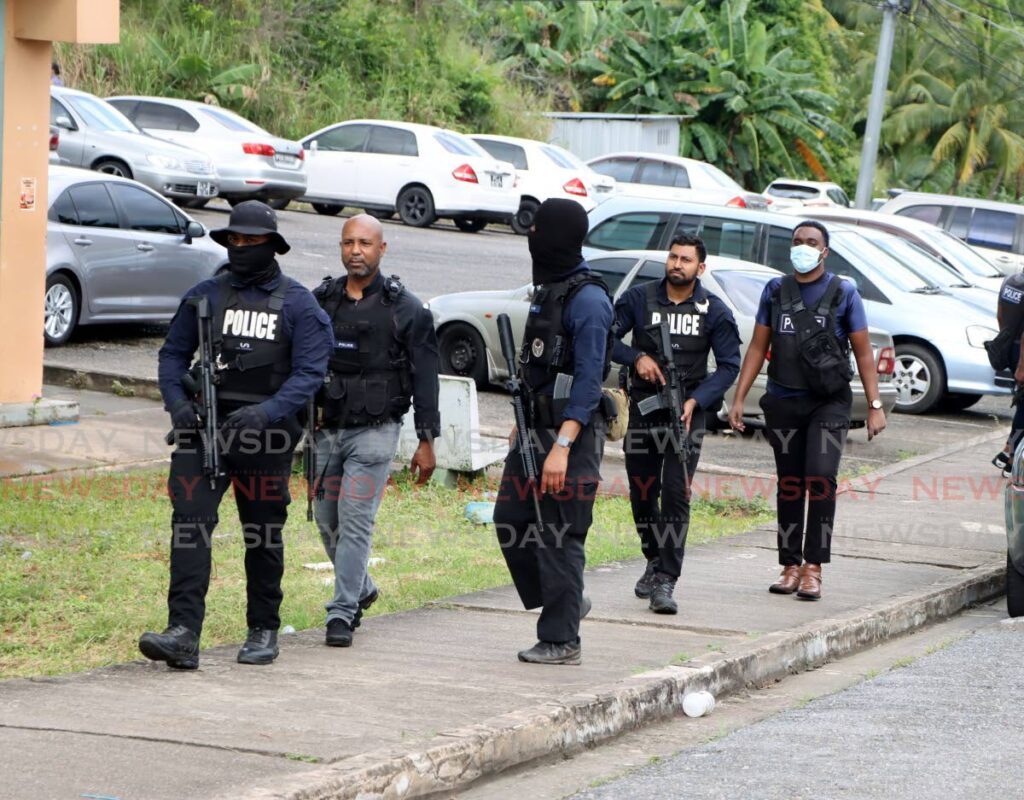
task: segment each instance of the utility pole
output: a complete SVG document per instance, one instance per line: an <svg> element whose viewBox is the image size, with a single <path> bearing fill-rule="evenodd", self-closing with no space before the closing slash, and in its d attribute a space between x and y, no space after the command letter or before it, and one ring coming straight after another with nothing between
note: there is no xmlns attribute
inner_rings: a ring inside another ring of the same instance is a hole
<svg viewBox="0 0 1024 800"><path fill-rule="evenodd" d="M860 209L869 209L871 205L875 170L881 125L884 113L885 97L890 70L895 33L896 14L905 9L904 0L883 0L882 6L883 17L868 113L863 143L861 163L855 198L855 206Z"/></svg>

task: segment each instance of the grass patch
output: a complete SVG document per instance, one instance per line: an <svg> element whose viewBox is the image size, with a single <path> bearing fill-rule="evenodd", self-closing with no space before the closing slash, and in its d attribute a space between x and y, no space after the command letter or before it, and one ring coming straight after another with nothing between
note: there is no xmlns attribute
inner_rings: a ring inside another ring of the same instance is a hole
<svg viewBox="0 0 1024 800"><path fill-rule="evenodd" d="M137 636L144 630L162 630L166 623L170 508L163 469L118 474L66 475L30 482L0 484L0 678L63 673L137 659ZM510 582L492 525L475 525L464 518L465 504L496 487L484 480L450 489L438 485L416 488L402 472L387 492L378 515L372 555L384 560L370 569L382 592L370 615L411 609L433 600ZM304 520L304 486L295 479L291 517L285 531L284 599L281 623L300 630L321 625L331 588L324 583L333 573L305 570L301 564L326 560L316 525ZM241 528L230 496L221 504L221 523L216 530L203 647L243 640L245 633L245 585ZM588 566L640 556L628 499L599 496L587 545ZM767 515L757 503L697 500L691 512L690 543L699 543L744 531L764 521Z"/></svg>

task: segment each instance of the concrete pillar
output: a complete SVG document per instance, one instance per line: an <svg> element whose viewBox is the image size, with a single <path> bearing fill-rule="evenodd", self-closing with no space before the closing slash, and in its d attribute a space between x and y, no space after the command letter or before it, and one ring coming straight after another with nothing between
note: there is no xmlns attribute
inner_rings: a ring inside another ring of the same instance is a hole
<svg viewBox="0 0 1024 800"><path fill-rule="evenodd" d="M117 0L0 0L0 171L0 403L28 403L41 394L43 347L43 299L44 295L49 123L49 78L53 41L86 42L116 42L119 37L119 9Z"/></svg>

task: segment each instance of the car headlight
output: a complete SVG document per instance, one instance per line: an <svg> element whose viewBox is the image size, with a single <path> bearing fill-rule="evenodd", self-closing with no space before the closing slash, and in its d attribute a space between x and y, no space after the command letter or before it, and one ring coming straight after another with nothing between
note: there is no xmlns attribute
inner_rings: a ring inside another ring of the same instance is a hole
<svg viewBox="0 0 1024 800"><path fill-rule="evenodd" d="M971 325L966 328L966 334L968 342L971 347L980 348L984 348L984 342L995 338L997 331L989 327L978 325Z"/></svg>
<svg viewBox="0 0 1024 800"><path fill-rule="evenodd" d="M147 161L152 164L161 168L171 170L179 170L183 168L181 162L176 158L169 156L147 154Z"/></svg>

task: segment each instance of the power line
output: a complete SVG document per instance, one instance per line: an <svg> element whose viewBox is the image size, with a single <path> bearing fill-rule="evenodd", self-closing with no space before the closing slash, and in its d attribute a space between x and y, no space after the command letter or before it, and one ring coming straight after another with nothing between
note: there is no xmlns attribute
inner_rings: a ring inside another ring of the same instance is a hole
<svg viewBox="0 0 1024 800"><path fill-rule="evenodd" d="M995 28L1009 33L1019 38L1024 42L1024 31L1018 28L1011 28L1000 24L989 18L970 10L957 5L949 0L938 0L962 14L974 17Z"/></svg>

